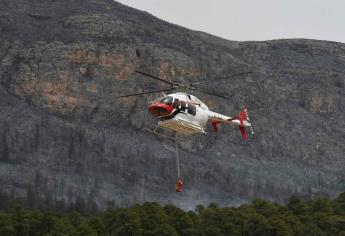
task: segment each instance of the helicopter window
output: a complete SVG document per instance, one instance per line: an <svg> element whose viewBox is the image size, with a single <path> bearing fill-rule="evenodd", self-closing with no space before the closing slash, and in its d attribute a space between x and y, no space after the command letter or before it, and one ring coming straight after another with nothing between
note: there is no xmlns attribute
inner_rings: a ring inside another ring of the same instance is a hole
<svg viewBox="0 0 345 236"><path fill-rule="evenodd" d="M194 105L190 104L188 104L188 108L187 109L188 113L194 116L196 115L196 107Z"/></svg>
<svg viewBox="0 0 345 236"><path fill-rule="evenodd" d="M161 103L168 105L171 105L173 100L173 97L169 96L168 96L164 97L164 98L160 100L160 104Z"/></svg>
<svg viewBox="0 0 345 236"><path fill-rule="evenodd" d="M180 111L181 109L181 111L185 111L187 107L186 102L185 101L181 101L180 103L181 105Z"/></svg>
<svg viewBox="0 0 345 236"><path fill-rule="evenodd" d="M179 99L176 98L173 103L173 107L176 108L178 108L180 104Z"/></svg>

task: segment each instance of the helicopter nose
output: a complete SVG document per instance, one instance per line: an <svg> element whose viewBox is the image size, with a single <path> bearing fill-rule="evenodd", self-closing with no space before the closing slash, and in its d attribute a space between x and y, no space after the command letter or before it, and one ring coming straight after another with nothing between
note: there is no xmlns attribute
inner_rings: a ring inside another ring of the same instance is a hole
<svg viewBox="0 0 345 236"><path fill-rule="evenodd" d="M170 106L165 104L160 103L156 103L149 106L148 109L151 114L156 117L160 117L169 115L172 111L174 109Z"/></svg>

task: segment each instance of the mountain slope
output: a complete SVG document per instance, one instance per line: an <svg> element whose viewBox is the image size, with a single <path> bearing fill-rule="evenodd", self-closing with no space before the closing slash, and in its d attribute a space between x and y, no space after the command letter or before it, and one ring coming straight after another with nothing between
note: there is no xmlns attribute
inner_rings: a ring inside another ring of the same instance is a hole
<svg viewBox="0 0 345 236"><path fill-rule="evenodd" d="M81 197L87 200L95 200L101 207L110 203L123 206L137 202L156 200L165 203L173 203L186 208L216 200L223 204L236 204L258 196L282 202L293 193L308 197L319 195L334 195L345 190L344 155L345 121L345 44L302 39L259 42L234 42L190 30L162 21L148 14L112 1L79 0L43 1L6 0L0 2L0 81L1 87L0 142L0 180L4 191L25 195L33 191L39 198L50 197L71 202ZM172 143L143 131L155 122L145 108L154 95L118 100L117 95L166 86L134 73L134 68L174 81L196 81L202 79L212 79L233 73L251 70L253 75L220 83L211 83L207 89L230 95L230 102L196 93L212 110L234 116L245 104L248 108L257 132L249 141L243 143L237 129L224 126L219 134L215 134L209 129L208 135L195 137L180 144L181 160L185 190L181 195L174 192L176 177L175 157L170 147Z"/></svg>

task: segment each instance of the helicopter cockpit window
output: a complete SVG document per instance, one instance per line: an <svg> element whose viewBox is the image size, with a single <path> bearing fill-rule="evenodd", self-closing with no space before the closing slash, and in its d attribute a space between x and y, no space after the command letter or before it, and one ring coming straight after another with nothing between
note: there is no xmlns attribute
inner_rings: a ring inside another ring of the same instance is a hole
<svg viewBox="0 0 345 236"><path fill-rule="evenodd" d="M168 96L164 97L164 98L160 100L160 103L162 103L170 106L172 104L173 98L174 97Z"/></svg>
<svg viewBox="0 0 345 236"><path fill-rule="evenodd" d="M178 108L180 106L180 102L179 99L175 98L174 103L173 101L173 106L174 108Z"/></svg>

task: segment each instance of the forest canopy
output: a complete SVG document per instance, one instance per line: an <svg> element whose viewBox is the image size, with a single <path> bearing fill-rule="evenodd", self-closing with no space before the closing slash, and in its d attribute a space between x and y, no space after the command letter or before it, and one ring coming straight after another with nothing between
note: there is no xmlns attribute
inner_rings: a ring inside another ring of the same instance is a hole
<svg viewBox="0 0 345 236"><path fill-rule="evenodd" d="M337 198L330 200L326 198L316 198L312 200L304 200L295 196L290 197L286 206L255 198L251 203L242 205L238 207L220 207L213 202L207 207L198 205L194 211L185 211L172 205L162 206L154 202L148 202L141 205L134 205L129 208L109 208L103 212L89 211L84 210L89 208L79 203L66 208L58 204L49 208L45 207L28 207L25 201L20 202L14 201L8 207L1 203L0 222L0 236L10 236L14 235L27 236L71 235L76 236L124 236L135 235L150 236L157 235L162 236L195 235L208 236L235 235L247 236L262 235L266 236L275 235L287 236L292 235L316 236L320 235L336 235L345 236L345 193L341 193Z"/></svg>

